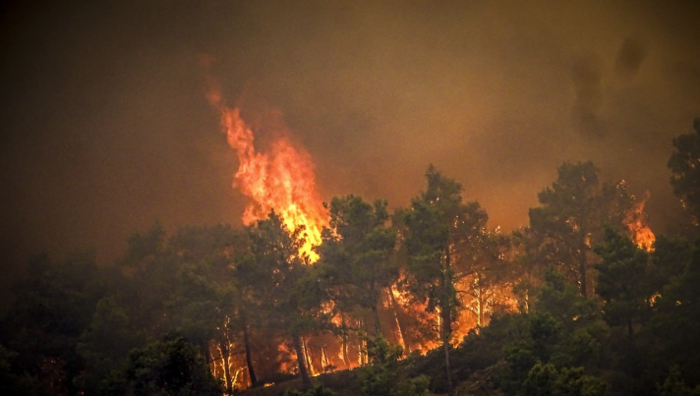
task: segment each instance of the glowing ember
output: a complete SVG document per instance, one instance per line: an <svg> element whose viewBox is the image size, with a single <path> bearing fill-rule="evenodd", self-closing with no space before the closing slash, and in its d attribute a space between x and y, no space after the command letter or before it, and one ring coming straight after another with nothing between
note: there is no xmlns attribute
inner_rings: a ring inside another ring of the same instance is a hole
<svg viewBox="0 0 700 396"><path fill-rule="evenodd" d="M246 225L266 218L272 209L281 217L290 231L303 227L302 237L306 240L299 252L308 256L311 262L318 261L318 256L312 249L321 244L321 231L328 221L321 201L315 187L314 164L308 153L304 150L295 146L287 137L288 131L282 127L277 132L281 136L272 143L267 152L259 152L254 145L254 132L242 119L238 108L229 108L223 102L221 93L215 89L211 89L207 96L209 103L220 111L222 126L226 133L229 145L235 150L239 161L239 167L234 176L234 187L239 188L241 192L252 200L243 214L243 221Z"/></svg>

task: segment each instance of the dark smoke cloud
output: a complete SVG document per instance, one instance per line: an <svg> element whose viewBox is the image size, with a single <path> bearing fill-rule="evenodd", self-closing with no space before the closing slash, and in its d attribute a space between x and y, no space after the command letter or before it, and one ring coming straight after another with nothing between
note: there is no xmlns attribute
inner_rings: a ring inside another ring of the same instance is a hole
<svg viewBox="0 0 700 396"><path fill-rule="evenodd" d="M61 2L19 2L4 6L0 28L0 166L0 253L6 280L19 275L28 256L43 250L57 256L73 249L94 247L103 263L118 257L127 235L160 219L170 230L180 225L223 222L237 224L246 200L230 187L237 162L220 131L217 114L205 100L206 79L200 61L204 53L213 59L209 72L219 81L229 104L241 103L250 118L277 109L299 142L316 160L319 187L325 200L337 194L357 193L369 199L383 197L395 206L404 205L423 188L423 173L430 162L465 185L465 199L477 200L488 210L492 225L510 229L527 223L527 209L537 204L537 192L556 178L556 167L564 161L593 160L608 178L625 178L636 194L652 193L648 207L655 230L663 230L676 202L670 191L666 163L671 151L671 137L692 130L692 120L700 114L700 31L698 2L662 2L454 1L127 1L107 3L72 0Z"/></svg>
<svg viewBox="0 0 700 396"><path fill-rule="evenodd" d="M587 56L576 60L573 66L572 77L575 93L575 99L572 112L574 128L579 132L584 135L595 137L600 137L604 135L604 131L602 123L599 117L599 113L602 103L602 62L599 58L592 56Z"/></svg>
<svg viewBox="0 0 700 396"><path fill-rule="evenodd" d="M618 78L624 81L630 81L637 75L647 55L645 46L641 39L633 37L629 37L624 40L618 51L615 66L615 72Z"/></svg>

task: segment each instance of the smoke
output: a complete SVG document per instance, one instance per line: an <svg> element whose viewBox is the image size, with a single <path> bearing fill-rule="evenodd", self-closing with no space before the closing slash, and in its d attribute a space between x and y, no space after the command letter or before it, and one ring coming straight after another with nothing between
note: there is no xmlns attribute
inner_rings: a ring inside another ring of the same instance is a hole
<svg viewBox="0 0 700 396"><path fill-rule="evenodd" d="M615 72L618 78L624 81L630 81L636 77L646 57L646 47L639 38L631 37L627 37L618 50L615 66Z"/></svg>
<svg viewBox="0 0 700 396"><path fill-rule="evenodd" d="M647 208L656 233L676 203L670 191L666 166L673 136L692 131L692 119L700 114L700 71L698 3L678 2L675 7L648 2L504 2L244 1L131 1L106 4L76 0L53 4L19 3L5 7L0 26L0 85L2 89L0 153L1 208L0 223L3 269L17 273L28 256L43 250L53 254L94 246L101 261L111 261L123 250L126 235L160 220L170 229L183 224L238 222L247 200L230 187L237 162L220 132L218 115L207 104L200 57L203 52L213 57L210 71L221 83L222 94L230 104L240 100L251 119L267 111L279 111L295 142L307 148L317 166L317 180L323 199L354 192L368 199L387 198L392 206L404 205L424 187L423 173L430 162L465 186L465 199L478 200L489 213L492 225L510 229L527 223L527 209L537 204L536 193L554 180L560 162L592 159L609 178L625 177L635 193L652 192Z"/></svg>
<svg viewBox="0 0 700 396"><path fill-rule="evenodd" d="M572 79L575 91L575 98L572 113L574 128L580 133L587 136L596 137L600 137L604 135L604 126L599 118L599 114L602 103L602 63L600 59L592 56L583 57L575 61L572 72Z"/></svg>

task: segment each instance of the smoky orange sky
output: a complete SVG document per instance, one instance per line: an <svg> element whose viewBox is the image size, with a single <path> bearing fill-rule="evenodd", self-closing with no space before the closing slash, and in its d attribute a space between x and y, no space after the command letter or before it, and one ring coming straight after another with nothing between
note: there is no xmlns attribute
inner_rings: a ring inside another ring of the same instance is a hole
<svg viewBox="0 0 700 396"><path fill-rule="evenodd" d="M674 136L692 131L693 118L700 116L700 2L686 1L155 1L19 1L3 5L0 27L1 204L0 235L3 285L19 274L29 256L44 251L57 258L69 251L94 247L101 263L115 259L125 247L125 237L160 220L170 231L183 224L239 223L246 199L230 187L237 160L222 134L217 113L205 99L206 77L200 62L203 54L211 58L210 74L218 80L227 102L241 104L244 118L279 110L295 141L314 157L320 194L327 201L336 195L354 193L367 199L386 198L393 207L406 205L424 186L423 174L429 162L464 185L466 200L478 200L490 215L490 225L508 230L528 223L527 210L537 204L537 193L555 180L557 167L564 161L593 160L608 181L624 177L638 197L651 192L647 206L654 231L662 233L678 215L666 165Z"/></svg>

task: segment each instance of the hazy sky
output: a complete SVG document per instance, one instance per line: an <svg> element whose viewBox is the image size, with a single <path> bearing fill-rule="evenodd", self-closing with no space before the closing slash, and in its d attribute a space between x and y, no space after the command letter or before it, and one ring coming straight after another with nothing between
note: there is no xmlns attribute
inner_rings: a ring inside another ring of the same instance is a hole
<svg viewBox="0 0 700 396"><path fill-rule="evenodd" d="M314 157L322 198L354 192L368 199L387 198L392 206L404 205L424 187L423 173L430 162L465 186L465 200L478 200L491 216L490 224L508 229L527 224L527 209L537 204L536 194L555 179L557 166L566 161L593 160L607 179L625 178L638 196L650 191L649 210L653 227L664 228L676 205L667 180L672 137L692 131L693 118L700 116L700 2L662 1L186 1L143 0L111 2L79 1L30 1L2 6L0 45L0 140L0 235L3 273L15 274L29 255L43 251L57 255L94 246L101 261L113 260L124 248L126 236L159 220L170 229L185 224L238 223L246 199L230 187L237 163L204 96L206 85L200 59L204 54L214 59L210 71L220 81L227 102L242 104L244 117L272 109L281 111L294 139Z"/></svg>

